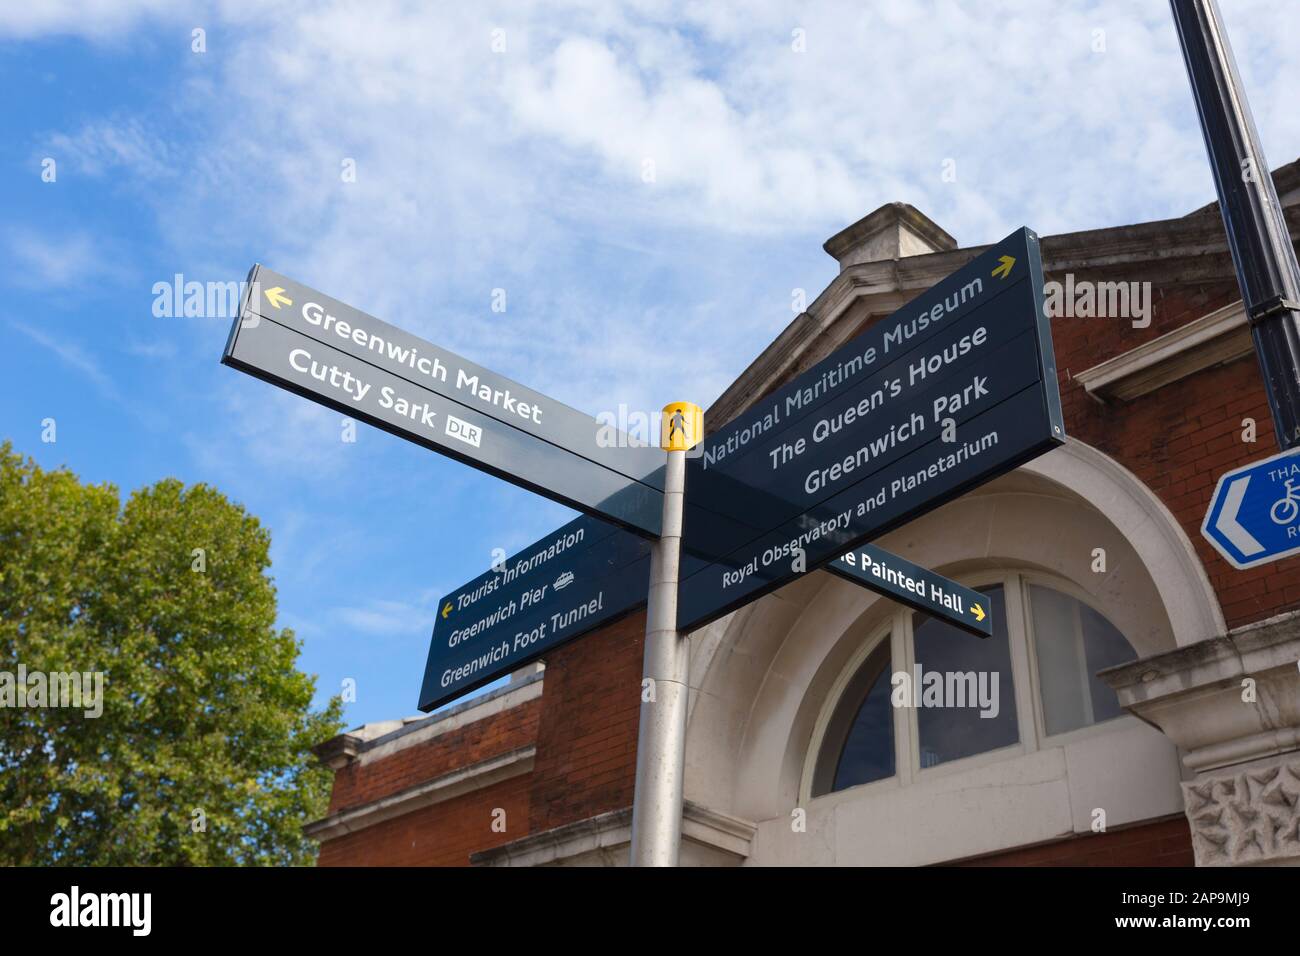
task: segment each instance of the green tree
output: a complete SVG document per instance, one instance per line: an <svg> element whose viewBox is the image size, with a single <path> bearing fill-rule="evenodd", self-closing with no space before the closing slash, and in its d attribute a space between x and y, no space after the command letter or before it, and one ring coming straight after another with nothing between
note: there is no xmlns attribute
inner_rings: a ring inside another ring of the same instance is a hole
<svg viewBox="0 0 1300 956"><path fill-rule="evenodd" d="M102 715L56 707L0 707L0 864L170 865L310 864L316 845L302 834L302 824L325 811L331 774L313 760L309 749L341 728L341 702L335 697L323 711L312 712L315 679L295 669L300 645L290 630L275 628L276 593L269 575L269 534L255 518L211 487L165 480L134 493L122 508L115 487L84 485L68 470L45 471L14 453L8 441L0 444L0 672L104 672Z"/></svg>

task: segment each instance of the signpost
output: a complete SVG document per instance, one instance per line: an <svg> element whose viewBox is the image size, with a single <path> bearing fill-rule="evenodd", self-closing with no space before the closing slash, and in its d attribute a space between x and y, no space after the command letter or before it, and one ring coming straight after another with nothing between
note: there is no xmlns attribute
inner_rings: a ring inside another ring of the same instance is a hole
<svg viewBox="0 0 1300 956"><path fill-rule="evenodd" d="M586 513L440 600L420 695L420 709L430 711L644 605L648 608L631 859L641 865L673 865L680 840L689 650L685 634L819 567L984 637L993 630L984 596L866 542L1064 442L1037 236L1022 228L847 344L704 441L700 408L683 402L664 408L661 443L665 456L561 404L276 273L255 265L222 362Z"/></svg>
<svg viewBox="0 0 1300 956"><path fill-rule="evenodd" d="M567 406L259 265L251 271L240 316L233 325L222 362L331 408L586 513L602 517L649 537L660 531L663 462L658 452Z"/></svg>
<svg viewBox="0 0 1300 956"><path fill-rule="evenodd" d="M1064 442L1064 431L1048 321L1043 312L1043 278L1037 236L1022 228L853 340L705 440L701 455L688 463L688 507L683 548L708 562L681 582L679 625L691 631Z"/></svg>
<svg viewBox="0 0 1300 956"><path fill-rule="evenodd" d="M661 538L652 544L643 663L629 862L634 866L677 866L684 796L685 749L689 686L689 642L677 625L677 615L687 453L700 442L703 431L703 411L692 403L676 402L663 408L660 443L666 454Z"/></svg>
<svg viewBox="0 0 1300 956"><path fill-rule="evenodd" d="M1239 569L1246 569L1281 559L1300 551L1300 450L1291 450L1258 462L1226 472L1218 481L1202 526L1202 533L1227 561Z"/></svg>

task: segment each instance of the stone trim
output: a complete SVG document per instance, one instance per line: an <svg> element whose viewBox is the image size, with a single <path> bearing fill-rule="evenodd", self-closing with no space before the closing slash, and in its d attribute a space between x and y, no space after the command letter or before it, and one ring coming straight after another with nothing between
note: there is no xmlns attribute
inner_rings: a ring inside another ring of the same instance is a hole
<svg viewBox="0 0 1300 956"><path fill-rule="evenodd" d="M338 812L304 826L304 834L320 841L332 839L367 828L379 823L530 772L533 768L536 748L530 745L473 764L372 802Z"/></svg>
<svg viewBox="0 0 1300 956"><path fill-rule="evenodd" d="M614 866L625 866L629 863L632 809L628 807L608 812L528 836L471 855L470 862L476 866L513 867L554 865L588 856L591 862ZM748 857L756 825L748 821L687 801L683 806L682 843L692 842L717 850L741 862Z"/></svg>
<svg viewBox="0 0 1300 956"><path fill-rule="evenodd" d="M1082 384L1089 395L1100 401L1129 401L1187 376L1254 354L1253 342L1242 302L1237 301L1088 369L1074 374L1073 378Z"/></svg>
<svg viewBox="0 0 1300 956"><path fill-rule="evenodd" d="M686 801L684 805L682 829L683 840L690 840L716 847L744 859L749 855L756 825L746 820L701 805Z"/></svg>
<svg viewBox="0 0 1300 956"><path fill-rule="evenodd" d="M594 854L606 865L627 865L630 842L632 808L613 811L520 838L490 849L470 854L470 864L477 866L514 867L546 866L581 855Z"/></svg>
<svg viewBox="0 0 1300 956"><path fill-rule="evenodd" d="M1300 651L1300 611L1291 611L1235 629L1228 634L1180 646L1173 650L1102 670L1098 673L1119 695L1123 706L1134 706L1187 692L1211 687L1224 681L1234 682L1239 678L1279 668L1295 670Z"/></svg>
<svg viewBox="0 0 1300 956"><path fill-rule="evenodd" d="M1140 558L1157 589L1176 642L1187 646L1224 633L1226 626L1216 592L1185 530L1161 499L1133 473L1105 453L1074 438L1067 438L1066 444L1021 466L1021 471L1047 478L1090 504L1120 531Z"/></svg>
<svg viewBox="0 0 1300 956"><path fill-rule="evenodd" d="M364 725L316 745L312 750L320 761L336 771L357 759L363 764L386 757L409 747L523 704L541 695L544 684L544 670L426 717L415 717Z"/></svg>

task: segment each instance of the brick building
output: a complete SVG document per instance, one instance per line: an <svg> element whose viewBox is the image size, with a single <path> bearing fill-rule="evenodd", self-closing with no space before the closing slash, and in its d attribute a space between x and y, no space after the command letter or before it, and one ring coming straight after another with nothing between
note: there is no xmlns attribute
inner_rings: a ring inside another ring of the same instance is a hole
<svg viewBox="0 0 1300 956"><path fill-rule="evenodd" d="M1276 452L1271 422L1216 205L1177 219L1042 237L1044 269L1059 290L1052 326L1069 442L885 537L878 544L992 596L998 629L980 643L839 578L817 571L693 634L682 860L710 864L1003 864L1222 865L1300 862L1300 559L1243 571L1233 569L1203 538L1199 529L1220 473ZM317 748L336 775L328 816L308 825L324 865L514 865L627 863L645 615L635 614L555 651L502 687L430 716L362 726ZM910 205L882 206L825 243L841 272L707 411L711 428L724 422L975 256ZM999 714L889 706L890 674L920 663L932 670L981 668L1002 677ZM1300 233L1300 162L1273 174L1294 236Z"/></svg>

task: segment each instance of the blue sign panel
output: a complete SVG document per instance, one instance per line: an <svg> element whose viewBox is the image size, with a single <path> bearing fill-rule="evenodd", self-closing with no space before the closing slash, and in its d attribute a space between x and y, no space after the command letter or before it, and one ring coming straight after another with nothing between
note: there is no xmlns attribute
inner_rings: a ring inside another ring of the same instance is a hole
<svg viewBox="0 0 1300 956"><path fill-rule="evenodd" d="M984 639L992 634L992 602L983 594L873 545L863 545L840 556L826 565L825 570L891 598L913 609L941 619L950 624Z"/></svg>
<svg viewBox="0 0 1300 956"><path fill-rule="evenodd" d="M646 605L649 584L650 544L645 538L585 515L561 527L445 596L439 603L418 705L422 711L430 711L541 657L549 651Z"/></svg>
<svg viewBox="0 0 1300 956"><path fill-rule="evenodd" d="M699 457L688 463L683 549L706 563L700 571L683 575L679 589L678 627L691 631L1061 444L1065 437L1048 321L1043 312L1043 275L1037 237L1029 229L1020 229L855 338L704 440Z"/></svg>
<svg viewBox="0 0 1300 956"><path fill-rule="evenodd" d="M1300 450L1292 450L1228 472L1219 479L1201 530L1206 539L1236 568L1245 569L1278 560L1300 551Z"/></svg>

